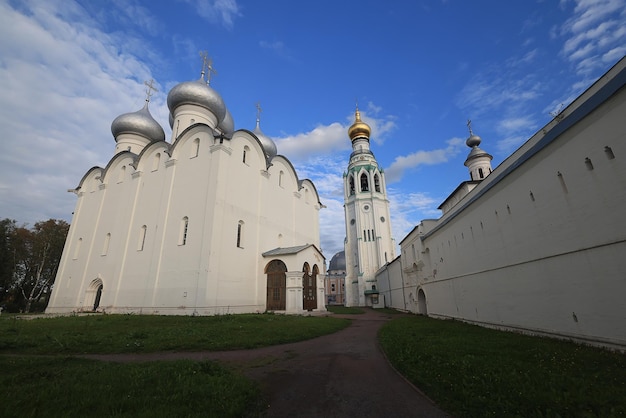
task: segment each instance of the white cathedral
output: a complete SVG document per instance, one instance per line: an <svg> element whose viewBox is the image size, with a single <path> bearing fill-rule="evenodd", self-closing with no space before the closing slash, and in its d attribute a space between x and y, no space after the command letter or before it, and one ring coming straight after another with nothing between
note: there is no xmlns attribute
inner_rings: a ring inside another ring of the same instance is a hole
<svg viewBox="0 0 626 418"><path fill-rule="evenodd" d="M258 115L255 130L234 129L234 122L221 96L209 85L210 69L205 79L206 58L200 80L183 82L172 88L167 97L172 135L169 143L161 126L153 118L148 109L150 90L144 107L139 111L121 115L112 122L111 130L116 142L115 153L105 168L95 167L87 172L73 191L77 196L76 208L46 313L62 313L88 311L123 313L202 315L272 311L294 313L325 309L323 278L326 260L320 250L319 210L323 207L313 182L300 178L290 161L278 153L275 143L261 132Z"/></svg>

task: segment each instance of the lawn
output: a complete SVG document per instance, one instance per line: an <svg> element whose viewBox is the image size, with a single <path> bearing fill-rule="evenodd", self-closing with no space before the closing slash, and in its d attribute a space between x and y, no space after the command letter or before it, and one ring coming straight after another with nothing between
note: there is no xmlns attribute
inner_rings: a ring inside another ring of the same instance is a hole
<svg viewBox="0 0 626 418"><path fill-rule="evenodd" d="M164 351L213 351L255 348L304 340L335 332L348 326L350 320L321 316L304 316L261 314L244 314L205 317L182 316L118 315L84 315L24 320L14 316L0 316L0 353L39 354L137 353Z"/></svg>
<svg viewBox="0 0 626 418"><path fill-rule="evenodd" d="M626 354L553 339L534 337L489 329L450 320L437 320L419 316L396 318L383 326L379 333L379 340L383 349L395 368L445 410L458 417L626 417Z"/></svg>
<svg viewBox="0 0 626 418"><path fill-rule="evenodd" d="M347 307L340 305L329 305L325 308L330 312L331 312L335 314L364 314L365 312L366 311L362 308L356 307Z"/></svg>
<svg viewBox="0 0 626 418"><path fill-rule="evenodd" d="M262 415L266 406L258 384L215 362L163 361L120 364L87 360L72 356L89 353L140 353L164 351L210 351L260 347L304 340L335 332L349 325L349 320L330 317L313 317L261 314L204 317L116 315L91 315L34 319L19 319L14 316L0 316L0 396L0 417L7 417L184 417L253 417Z"/></svg>

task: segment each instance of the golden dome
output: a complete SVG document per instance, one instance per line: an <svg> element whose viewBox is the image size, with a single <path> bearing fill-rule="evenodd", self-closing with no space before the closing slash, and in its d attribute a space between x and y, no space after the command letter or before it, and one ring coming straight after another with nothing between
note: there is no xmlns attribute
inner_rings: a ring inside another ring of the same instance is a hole
<svg viewBox="0 0 626 418"><path fill-rule="evenodd" d="M355 122L351 126L348 131L349 136L352 141L359 137L364 137L368 139L371 131L370 127L365 122L361 121L360 113L357 107L355 114Z"/></svg>

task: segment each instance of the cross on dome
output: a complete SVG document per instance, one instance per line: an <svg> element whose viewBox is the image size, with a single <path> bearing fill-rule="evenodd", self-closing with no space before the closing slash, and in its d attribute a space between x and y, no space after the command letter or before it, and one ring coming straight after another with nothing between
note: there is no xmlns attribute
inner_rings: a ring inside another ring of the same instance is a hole
<svg viewBox="0 0 626 418"><path fill-rule="evenodd" d="M150 99L153 94L153 92L151 91L158 92L158 88L157 90L155 86L154 88L154 80L152 79L148 82L149 81L144 81L144 83L147 87L146 94L146 101L147 103L150 102Z"/></svg>
<svg viewBox="0 0 626 418"><path fill-rule="evenodd" d="M201 79L204 80L205 73L207 77L206 81L207 85L210 85L211 73L217 75L217 71L213 68L212 63L212 59L208 57L207 51L200 51L199 54L202 59L202 64Z"/></svg>
<svg viewBox="0 0 626 418"><path fill-rule="evenodd" d="M255 106L256 106L257 112L257 117L256 119L258 125L260 122L260 115L262 111L262 109L260 103L261 102L257 102Z"/></svg>

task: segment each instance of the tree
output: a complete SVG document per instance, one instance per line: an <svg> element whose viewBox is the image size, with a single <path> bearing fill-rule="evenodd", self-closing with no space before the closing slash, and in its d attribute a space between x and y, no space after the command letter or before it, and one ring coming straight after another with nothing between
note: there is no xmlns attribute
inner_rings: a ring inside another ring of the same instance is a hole
<svg viewBox="0 0 626 418"><path fill-rule="evenodd" d="M16 221L7 218L0 220L0 305L8 298L13 278L14 268L14 260L13 241L16 228Z"/></svg>
<svg viewBox="0 0 626 418"><path fill-rule="evenodd" d="M68 223L62 220L49 219L51 220L36 223L33 228L19 227L15 229L13 242L14 258L13 280L12 287L18 291L25 304L24 312L30 312L33 303L48 295L55 279L69 227Z"/></svg>

